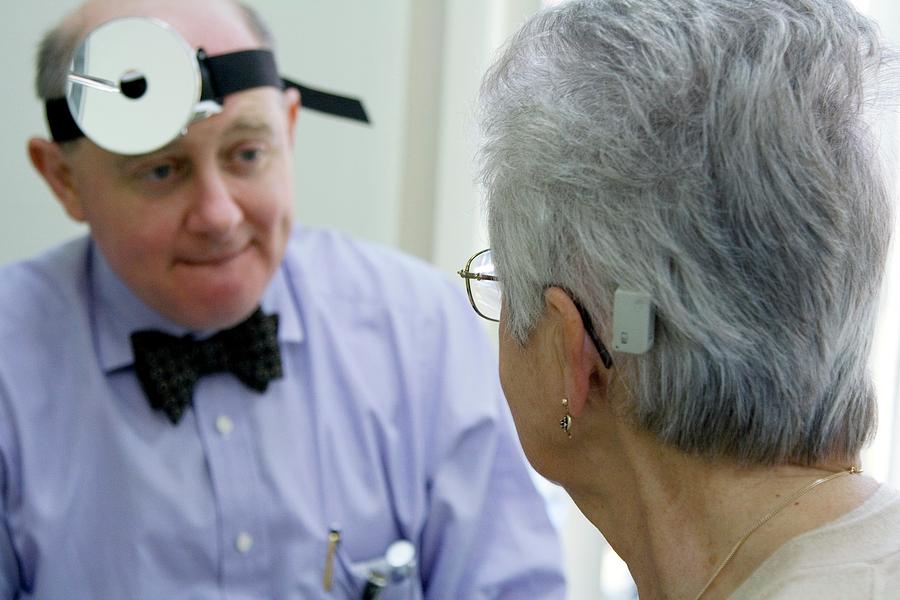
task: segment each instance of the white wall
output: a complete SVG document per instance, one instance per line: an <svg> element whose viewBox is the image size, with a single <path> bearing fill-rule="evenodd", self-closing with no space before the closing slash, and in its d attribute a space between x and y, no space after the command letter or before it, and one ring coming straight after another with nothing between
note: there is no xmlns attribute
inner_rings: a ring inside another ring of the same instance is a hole
<svg viewBox="0 0 900 600"><path fill-rule="evenodd" d="M33 66L38 38L59 13L76 5L74 0L37 0L27 3L5 3L0 11L4 25L3 34L0 38L0 56L4 56L4 90L0 97L0 113L3 117L3 138L0 144L0 177L4 183L0 211L0 264L16 258L30 255L56 241L83 230L68 220L32 169L26 155L26 143L29 137L45 132L41 106L34 100L33 83Z"/></svg>
<svg viewBox="0 0 900 600"><path fill-rule="evenodd" d="M282 74L313 86L362 98L372 121L372 126L360 125L309 111L301 112L297 132L297 217L304 223L335 226L366 238L391 245L399 245L401 225L398 218L401 205L406 116L408 108L407 93L412 4L410 0L371 2L364 0L343 0L339 2L264 0L253 0L247 3L256 7L271 26L278 44L277 55Z"/></svg>
<svg viewBox="0 0 900 600"><path fill-rule="evenodd" d="M878 400L878 429L876 437L863 456L863 464L866 470L877 479L889 481L895 485L900 485L900 374L900 309L900 221L895 226L895 237L891 255L888 262L882 294L880 316L871 357L871 368ZM900 116L897 112L898 103L895 98L892 110L882 116L877 126L888 171L887 176L894 180L894 197L900 190ZM900 48L900 3L896 0L853 0L859 9L877 21L886 40L896 48Z"/></svg>

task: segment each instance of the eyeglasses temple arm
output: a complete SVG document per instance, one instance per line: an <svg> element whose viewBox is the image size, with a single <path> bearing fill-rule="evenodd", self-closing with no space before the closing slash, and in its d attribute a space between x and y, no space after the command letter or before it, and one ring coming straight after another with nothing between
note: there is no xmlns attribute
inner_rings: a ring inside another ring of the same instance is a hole
<svg viewBox="0 0 900 600"><path fill-rule="evenodd" d="M498 276L475 273L463 269L457 272L458 275L464 279L470 280L472 279L480 281L498 281Z"/></svg>
<svg viewBox="0 0 900 600"><path fill-rule="evenodd" d="M610 369L613 363L612 358L608 350L599 337L594 327L591 317L580 303L576 301L575 304L579 312L588 335L596 348L603 364L606 369Z"/></svg>

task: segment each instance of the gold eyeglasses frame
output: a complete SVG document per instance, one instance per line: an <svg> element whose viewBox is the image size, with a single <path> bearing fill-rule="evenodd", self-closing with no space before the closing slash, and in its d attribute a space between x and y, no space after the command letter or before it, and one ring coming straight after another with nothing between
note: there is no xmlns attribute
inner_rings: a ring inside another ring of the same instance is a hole
<svg viewBox="0 0 900 600"><path fill-rule="evenodd" d="M463 268L456 273L465 280L466 289L469 301L474 311L481 317L492 322L499 322L499 318L488 317L480 311L474 299L471 288L471 280L482 281L499 281L497 276L471 272L470 268L473 262L480 256L490 251L489 247L478 252L468 259Z"/></svg>
<svg viewBox="0 0 900 600"><path fill-rule="evenodd" d="M456 271L458 275L465 280L467 295L473 310L481 317L492 322L499 322L498 318L488 317L479 310L472 293L471 281L490 281L499 282L499 278L495 275L491 275L480 273L473 273L470 269L473 262L480 256L490 251L489 247L476 253L468 259L463 269ZM612 367L613 361L610 353L595 330L591 317L573 294L564 287L558 286L569 295L576 307L581 317L583 324L588 335L597 350L602 362L607 369Z"/></svg>

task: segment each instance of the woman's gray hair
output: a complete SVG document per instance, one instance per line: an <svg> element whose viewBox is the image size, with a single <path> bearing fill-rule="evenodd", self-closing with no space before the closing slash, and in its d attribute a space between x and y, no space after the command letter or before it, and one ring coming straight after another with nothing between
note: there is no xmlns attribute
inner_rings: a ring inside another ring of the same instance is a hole
<svg viewBox="0 0 900 600"><path fill-rule="evenodd" d="M72 59L78 45L86 32L67 19L46 33L42 39L38 48L35 87L38 98L46 100L65 96L68 73ZM270 28L256 10L243 2L233 1L249 30L259 42L261 47L275 50L275 41Z"/></svg>
<svg viewBox="0 0 900 600"><path fill-rule="evenodd" d="M529 21L513 38L484 79L480 103L481 167L491 241L505 299L507 331L524 344L544 309L543 290L550 284L566 288L585 306L608 343L614 292L618 287L649 293L657 310L656 343L645 355L614 354L614 362L632 393L628 408L636 426L688 454L735 459L743 464L814 463L827 459L852 461L874 432L875 399L867 368L878 294L893 220L874 140L864 118L873 96L867 92L888 60L873 24L841 0L577 0L543 11Z"/></svg>

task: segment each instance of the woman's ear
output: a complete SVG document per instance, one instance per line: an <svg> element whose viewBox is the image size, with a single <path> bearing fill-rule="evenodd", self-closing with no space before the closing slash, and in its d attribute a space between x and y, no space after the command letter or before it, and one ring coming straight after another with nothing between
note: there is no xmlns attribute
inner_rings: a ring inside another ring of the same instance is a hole
<svg viewBox="0 0 900 600"><path fill-rule="evenodd" d="M80 222L86 221L82 204L75 190L72 179L72 174L68 158L58 144L42 138L31 138L28 143L27 149L32 165L38 171L71 218Z"/></svg>
<svg viewBox="0 0 900 600"><path fill-rule="evenodd" d="M566 398L568 399L568 410L574 416L579 416L587 402L592 380L596 374L604 385L608 376L599 354L586 330L578 308L568 293L559 287L550 287L545 292L546 309L551 312L558 321L557 349L562 363Z"/></svg>

